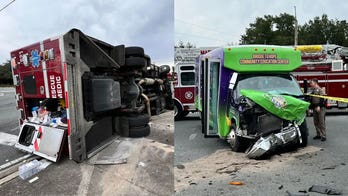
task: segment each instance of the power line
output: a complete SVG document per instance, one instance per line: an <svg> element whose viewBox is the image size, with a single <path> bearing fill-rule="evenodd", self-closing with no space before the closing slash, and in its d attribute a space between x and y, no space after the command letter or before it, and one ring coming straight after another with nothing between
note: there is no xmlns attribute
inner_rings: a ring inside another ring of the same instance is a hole
<svg viewBox="0 0 348 196"><path fill-rule="evenodd" d="M218 39L210 37L197 35L193 34L183 33L179 32L175 32L175 35L185 35L193 37L201 38L213 40L218 41L222 41L223 43L223 40Z"/></svg>
<svg viewBox="0 0 348 196"><path fill-rule="evenodd" d="M0 9L0 13L2 11L14 2L16 0L13 0L10 2L2 8Z"/></svg>
<svg viewBox="0 0 348 196"><path fill-rule="evenodd" d="M195 26L200 28L203 29L217 33L222 34L227 34L231 35L230 33L231 32L226 32L215 30L217 29L210 28L200 25L188 22L185 21L181 19L175 18L176 21L187 24ZM232 35L236 35L237 34L232 34ZM240 36L239 34L238 36Z"/></svg>

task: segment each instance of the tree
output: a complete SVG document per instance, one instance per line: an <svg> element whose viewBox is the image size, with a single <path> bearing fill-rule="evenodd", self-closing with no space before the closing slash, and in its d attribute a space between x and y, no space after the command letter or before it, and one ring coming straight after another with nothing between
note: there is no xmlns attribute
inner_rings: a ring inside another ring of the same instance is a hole
<svg viewBox="0 0 348 196"><path fill-rule="evenodd" d="M242 35L241 40L242 44L264 44L287 45L291 45L294 41L293 32L294 34L294 24L295 18L291 15L284 13L277 16L266 15L262 18L258 17L254 23L249 24L250 27L246 29L246 34Z"/></svg>
<svg viewBox="0 0 348 196"><path fill-rule="evenodd" d="M290 15L286 13L284 13L279 16L277 16L273 17L273 21L275 28L272 33L273 33L273 35L270 41L272 44L279 45L292 45L294 42L294 33L295 29L294 24L295 20L294 16Z"/></svg>
<svg viewBox="0 0 348 196"><path fill-rule="evenodd" d="M263 18L257 17L255 23L250 23L249 25L250 27L246 29L246 33L247 34L243 35L242 34L241 43L246 44L268 44L270 41L272 37L273 33L272 34L273 17L270 15L265 15Z"/></svg>
<svg viewBox="0 0 348 196"><path fill-rule="evenodd" d="M241 37L240 43L245 44L264 44L287 45L293 45L294 41L294 30L295 32L294 24L295 20L294 16L285 13L275 16L266 15L260 19L260 17L256 18L255 22L250 24L248 28L246 28L246 33L243 35ZM301 45L316 44L324 44L328 43L340 45L344 46L348 46L348 24L346 20L341 21L336 19L334 20L330 19L325 13L320 17L315 17L303 25L299 27L298 43Z"/></svg>
<svg viewBox="0 0 348 196"><path fill-rule="evenodd" d="M13 83L12 76L11 65L10 61L8 61L2 65L0 65L0 84L4 84L9 85Z"/></svg>
<svg viewBox="0 0 348 196"><path fill-rule="evenodd" d="M327 42L331 42L331 40L330 40L332 36L330 32L333 27L332 26L332 21L328 20L328 16L324 14L321 19L318 17L314 17L314 19L309 21L309 22L304 24L303 26L299 28L299 35L300 39L299 40L299 44L326 44Z"/></svg>

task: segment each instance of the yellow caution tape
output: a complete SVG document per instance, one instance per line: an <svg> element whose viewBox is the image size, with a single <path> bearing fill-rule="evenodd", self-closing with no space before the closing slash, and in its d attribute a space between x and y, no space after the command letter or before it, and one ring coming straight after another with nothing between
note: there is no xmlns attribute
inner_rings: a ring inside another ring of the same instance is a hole
<svg viewBox="0 0 348 196"><path fill-rule="evenodd" d="M322 98L330 100L334 100L336 101L348 103L348 98L333 97L329 96L318 95L312 94L306 94L310 96Z"/></svg>

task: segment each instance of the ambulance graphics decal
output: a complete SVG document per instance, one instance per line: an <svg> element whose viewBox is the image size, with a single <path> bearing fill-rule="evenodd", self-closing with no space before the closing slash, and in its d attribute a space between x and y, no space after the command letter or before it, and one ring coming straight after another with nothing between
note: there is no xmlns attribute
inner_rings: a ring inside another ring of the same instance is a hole
<svg viewBox="0 0 348 196"><path fill-rule="evenodd" d="M34 49L36 50L32 50L31 53L30 61L32 62L32 66L35 67L39 67L40 57L38 50Z"/></svg>

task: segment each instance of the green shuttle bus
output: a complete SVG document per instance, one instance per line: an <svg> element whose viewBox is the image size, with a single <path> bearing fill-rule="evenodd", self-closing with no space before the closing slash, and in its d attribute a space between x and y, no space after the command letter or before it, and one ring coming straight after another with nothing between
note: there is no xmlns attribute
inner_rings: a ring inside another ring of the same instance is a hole
<svg viewBox="0 0 348 196"><path fill-rule="evenodd" d="M301 60L300 51L291 47L264 45L243 45L233 47L219 48L205 54L201 55L196 59L195 92L195 106L201 112L202 132L207 137L219 137L227 140L230 144L233 151L246 151L249 158L258 158L279 147L283 147L292 144L303 146L307 146L308 131L305 119L309 103L304 100L304 96L295 78L291 75L291 71L301 66Z"/></svg>

